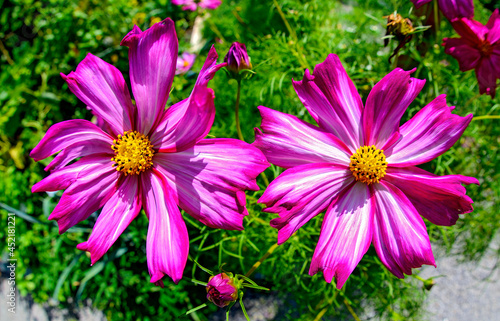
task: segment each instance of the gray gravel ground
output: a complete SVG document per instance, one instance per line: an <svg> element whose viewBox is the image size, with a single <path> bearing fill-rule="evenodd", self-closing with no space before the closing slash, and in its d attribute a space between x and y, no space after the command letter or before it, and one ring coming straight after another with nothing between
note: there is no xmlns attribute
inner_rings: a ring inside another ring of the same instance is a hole
<svg viewBox="0 0 500 321"><path fill-rule="evenodd" d="M491 321L500 320L500 268L498 268L498 256L500 245L500 235L492 243L481 261L477 262L461 262L461 255L448 255L438 248L434 248L437 267L425 266L419 275L424 278L435 277L436 284L432 287L424 305L422 320L429 321ZM92 308L89 301L83 307L76 309L54 309L47 304L39 305L26 298L19 299L19 293L17 293L17 301L16 314L9 313L6 301L8 290L7 282L3 278L0 285L0 321L52 321L73 320L96 321L106 320L102 312ZM283 303L276 297L272 296L267 298L249 296L244 298L247 310L253 321L281 320L280 315L283 310ZM245 321L240 309L235 309L231 321ZM220 320L223 315L212 315L211 320Z"/></svg>

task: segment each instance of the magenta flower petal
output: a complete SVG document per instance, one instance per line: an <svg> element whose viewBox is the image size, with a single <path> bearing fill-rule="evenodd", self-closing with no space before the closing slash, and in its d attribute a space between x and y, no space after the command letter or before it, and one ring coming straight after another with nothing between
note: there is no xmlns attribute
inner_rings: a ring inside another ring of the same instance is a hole
<svg viewBox="0 0 500 321"><path fill-rule="evenodd" d="M83 141L74 143L69 147L64 149L58 154L54 158L44 170L49 171L61 169L75 159L86 156L96 154L108 154L110 159L114 155L110 149L110 143L102 140L90 140L88 141Z"/></svg>
<svg viewBox="0 0 500 321"><path fill-rule="evenodd" d="M313 164L306 164L288 169L284 172L269 185L259 200L259 202L264 204L268 207L263 211L279 214L279 218L273 219L270 223L271 226L278 229L278 244L284 243L295 232L312 218L326 209L334 197L344 189L350 187L354 181L352 174L346 167L325 163L317 163Z"/></svg>
<svg viewBox="0 0 500 321"><path fill-rule="evenodd" d="M220 0L200 0L198 4L199 7L209 9L215 9L221 5L222 1Z"/></svg>
<svg viewBox="0 0 500 321"><path fill-rule="evenodd" d="M487 39L490 43L495 43L499 41L500 41L500 13L499 9L496 9L492 14L489 19L486 25L486 26L490 31L488 32Z"/></svg>
<svg viewBox="0 0 500 321"><path fill-rule="evenodd" d="M222 68L226 64L215 64L218 57L214 47L212 47L205 63L201 70L194 88L190 96L186 99L170 107L164 114L155 131L151 136L151 143L162 152L172 152L181 151L191 147L206 136L209 132L215 116L214 95L212 89L207 88L208 83L214 76L215 72Z"/></svg>
<svg viewBox="0 0 500 321"><path fill-rule="evenodd" d="M112 130L115 136L133 128L134 107L132 103L127 85L120 71L115 67L107 63L101 59L89 53L86 57L78 66L75 72L71 72L67 75L61 74L72 92L84 103L89 106L98 117L106 122Z"/></svg>
<svg viewBox="0 0 500 321"><path fill-rule="evenodd" d="M393 274L399 278L404 278L404 274L411 275L413 271L410 269L420 267L424 264L436 266L425 224L413 205L401 190L386 181L384 181L379 184L373 185L373 199L375 215L374 220L373 244L382 262Z"/></svg>
<svg viewBox="0 0 500 321"><path fill-rule="evenodd" d="M259 190L255 178L269 165L261 151L245 142L233 139L204 139L193 147L178 153L160 153L155 158L155 162L158 166L158 170L164 174L175 192L180 207L189 214L207 226L215 228L242 230L243 217L248 214L245 205L245 197L244 190Z"/></svg>
<svg viewBox="0 0 500 321"><path fill-rule="evenodd" d="M139 196L138 176L129 176L124 178L117 190L104 206L93 228L93 230L87 242L81 243L76 248L85 251L89 251L91 255L91 264L95 264L108 250L114 243L131 222L139 213L142 207L141 200Z"/></svg>
<svg viewBox="0 0 500 321"><path fill-rule="evenodd" d="M439 7L445 16L447 18L451 21L457 18L462 18L464 17L472 19L474 15L474 7L473 0L438 0Z"/></svg>
<svg viewBox="0 0 500 321"><path fill-rule="evenodd" d="M468 42L461 38L444 38L445 52L446 53L454 57L459 63L459 67L462 72L470 70L476 67L481 59L481 55L479 51L470 46L469 42Z"/></svg>
<svg viewBox="0 0 500 321"><path fill-rule="evenodd" d="M497 78L500 78L500 74L495 73L495 70L500 67L494 65L492 59L483 59L480 64L476 67L475 71L478 82L480 94L487 94L494 98L496 91L496 82Z"/></svg>
<svg viewBox="0 0 500 321"><path fill-rule="evenodd" d="M189 242L187 229L179 210L174 200L171 190L162 174L155 171L149 171L143 173L140 177L140 182L142 190L144 207L149 219L149 223L146 247L148 268L152 283L161 284L161 280L165 274L171 277L176 284L182 277L187 260L189 249Z"/></svg>
<svg viewBox="0 0 500 321"><path fill-rule="evenodd" d="M325 279L329 284L335 276L337 289L341 289L345 282L368 249L371 243L372 237L374 210L370 200L370 191L367 185L359 182L351 185L333 199L323 221L320 237L312 259L309 274L313 275L322 270Z"/></svg>
<svg viewBox="0 0 500 321"><path fill-rule="evenodd" d="M314 163L333 162L347 166L349 162L350 153L348 147L333 135L294 116L282 113L263 106L258 106L262 117L261 131L256 129L256 138L253 144L264 152L269 162L281 167L288 168L309 163Z"/></svg>
<svg viewBox="0 0 500 321"><path fill-rule="evenodd" d="M411 0L411 1L415 6L418 9L423 5L430 2L432 0Z"/></svg>
<svg viewBox="0 0 500 321"><path fill-rule="evenodd" d="M305 71L303 81L293 81L294 87L300 99L311 115L322 129L333 134L345 143L353 153L360 145L363 145L363 139L360 126L360 122L363 106L361 99L354 85L342 65L337 55L330 54L324 62L317 65L314 70L314 76L310 75L308 70Z"/></svg>
<svg viewBox="0 0 500 321"><path fill-rule="evenodd" d="M178 50L178 43L174 23L171 19L167 18L160 23L156 23L150 28L143 32L136 26L122 40L121 45L129 47L130 76L133 92L137 107L138 113L137 123L135 129L147 136L160 119L160 116L163 112L169 95L175 72Z"/></svg>
<svg viewBox="0 0 500 321"><path fill-rule="evenodd" d="M411 119L400 128L401 139L385 152L389 166L402 167L411 166L421 164L429 161L442 154L454 145L455 142L460 138L472 119L472 114L462 117L451 113L453 108L446 105L446 95L440 95L422 109Z"/></svg>
<svg viewBox="0 0 500 321"><path fill-rule="evenodd" d="M437 176L416 167L410 167L408 168L389 168L385 179L398 188L406 195L420 215L424 217L434 224L448 226L454 225L459 218L459 214L470 213L473 209L472 205L473 201L466 195L466 189L461 184L480 184L476 178L459 175L455 175Z"/></svg>
<svg viewBox="0 0 500 321"><path fill-rule="evenodd" d="M85 120L75 119L62 122L51 126L39 144L33 149L30 155L35 161L38 161L44 159L57 152L67 148L78 147L82 141L88 141L91 145L93 142L102 143L106 143L111 146L113 139L112 137L90 122Z"/></svg>
<svg viewBox="0 0 500 321"><path fill-rule="evenodd" d="M172 4L177 5L183 5L182 10L187 10L194 11L197 9L197 5L194 0L172 0Z"/></svg>
<svg viewBox="0 0 500 321"><path fill-rule="evenodd" d="M32 193L41 192L52 192L68 188L72 184L80 177L86 177L92 175L96 170L100 170L105 167L111 164L109 156L100 154L102 155L95 155L84 157L78 161L68 166L58 170L53 171L51 174L39 182L33 185L32 189Z"/></svg>
<svg viewBox="0 0 500 321"><path fill-rule="evenodd" d="M415 98L424 86L426 80L421 80L409 77L412 71L406 71L396 68L375 85L367 98L366 105L362 117L363 126L365 134L364 145L374 145L380 149L386 149L399 139L399 123L402 116L410 104Z"/></svg>
<svg viewBox="0 0 500 321"><path fill-rule="evenodd" d="M63 233L76 224L86 219L94 212L103 207L116 190L116 181L118 180L119 174L110 164L109 158L106 157L109 162L100 161L96 161L94 166L92 172L84 176L78 175L77 180L68 187L63 194L59 202L49 217L49 220L56 220L59 226L59 234Z"/></svg>

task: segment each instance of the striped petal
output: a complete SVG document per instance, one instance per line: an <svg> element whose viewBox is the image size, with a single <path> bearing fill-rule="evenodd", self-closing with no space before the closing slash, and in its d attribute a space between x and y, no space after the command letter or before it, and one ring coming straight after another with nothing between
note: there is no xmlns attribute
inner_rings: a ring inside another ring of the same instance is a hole
<svg viewBox="0 0 500 321"><path fill-rule="evenodd" d="M399 124L402 116L412 101L413 101L425 84L425 80L421 80L409 77L412 71L405 71L399 68L396 68L375 85L368 96L362 118L363 127L365 136L364 142L366 146L374 145L378 148L384 150L388 148L399 139Z"/></svg>
<svg viewBox="0 0 500 321"><path fill-rule="evenodd" d="M386 181L373 185L373 193L375 214L374 219L373 243L378 255L385 266L398 278L404 278L404 274L412 275L412 268L418 268L425 264L436 266L425 224L415 208L405 195L398 188Z"/></svg>
<svg viewBox="0 0 500 321"><path fill-rule="evenodd" d="M347 188L334 199L326 213L322 226L320 237L312 259L309 275L315 275L319 270L323 272L325 280L330 283L335 276L337 289L341 289L344 284L363 256L367 251L371 243L373 230L373 221L374 213L373 206L370 200L370 190L366 184L358 182L351 187Z"/></svg>
<svg viewBox="0 0 500 321"><path fill-rule="evenodd" d="M107 202L101 212L94 226L88 241L78 244L77 249L90 252L91 256L91 265L95 264L109 249L128 226L133 219L138 215L141 209L141 199L139 195L138 175L124 177L116 191Z"/></svg>
<svg viewBox="0 0 500 321"><path fill-rule="evenodd" d="M403 125L400 129L401 139L396 143L384 152L389 166L396 167L404 167L421 164L429 161L439 156L452 147L455 142L459 139L472 119L472 114L462 117L451 113L454 107L447 106L445 95L440 95L430 103L419 111L415 116Z"/></svg>
<svg viewBox="0 0 500 321"><path fill-rule="evenodd" d="M350 162L351 153L346 145L333 135L294 116L286 114L260 105L259 109L262 117L261 130L255 129L256 139L253 145L262 150L269 162L276 165L284 168L288 168L309 163L336 163L347 166Z"/></svg>
<svg viewBox="0 0 500 321"><path fill-rule="evenodd" d="M160 116L164 111L173 81L175 72L178 52L178 42L174 22L168 18L160 22L155 24L150 28L143 32L136 26L122 40L121 45L129 47L130 79L138 113L136 126L136 130L144 134L149 136L150 132L160 119Z"/></svg>
<svg viewBox="0 0 500 321"><path fill-rule="evenodd" d="M386 176L383 179L392 184L403 192L411 202L420 215L424 217L434 224L448 226L454 225L458 219L460 214L469 213L473 210L472 205L473 201L466 194L466 189L461 184L480 184L476 178L459 175L453 175L437 176L426 171L416 167L402 168L392 168L388 167Z"/></svg>
<svg viewBox="0 0 500 321"><path fill-rule="evenodd" d="M57 205L49 217L49 220L56 220L59 226L59 233L62 234L71 227L82 221L87 219L91 214L100 208L102 208L115 192L117 183L120 173L115 170L110 164L109 158L103 156L101 161L97 161L92 167L92 171L86 170L85 175L79 174L76 180L66 189ZM108 160L106 164L104 160Z"/></svg>
<svg viewBox="0 0 500 321"><path fill-rule="evenodd" d="M354 179L348 168L332 164L324 163L307 164L288 169L275 179L268 187L262 196L259 201L267 206L265 212L277 213L281 217L273 219L270 223L271 226L278 229L278 244L282 244L295 232L312 218L325 210L338 193L352 184Z"/></svg>
<svg viewBox="0 0 500 321"><path fill-rule="evenodd" d="M61 75L68 84L71 91L97 115L101 119L107 123L115 136L133 128L134 107L131 100L128 87L120 71L115 67L107 63L101 59L89 53L86 57L78 66L75 72L71 72L67 76L61 73Z"/></svg>
<svg viewBox="0 0 500 321"><path fill-rule="evenodd" d="M143 200L144 208L149 220L146 248L148 268L152 283L163 285L162 279L165 274L171 277L174 282L178 283L182 277L189 251L189 242L187 229L179 210L175 202L174 196L163 175L155 171L148 171L140 175L141 192L143 196Z"/></svg>
<svg viewBox="0 0 500 321"><path fill-rule="evenodd" d="M95 151L101 153L112 153L111 146L113 142L113 138L95 125L85 120L75 119L61 122L51 126L43 138L39 143L32 151L30 155L36 162L46 158L55 153L67 148L71 149L74 147L80 149L84 141L95 149ZM73 157L85 156L77 152L73 153L68 151ZM71 161L65 153L64 162ZM109 146L108 150L104 149L105 143ZM61 166L49 166L50 167L63 167Z"/></svg>
<svg viewBox="0 0 500 321"><path fill-rule="evenodd" d="M245 195L244 190L259 190L255 178L269 165L260 150L244 142L233 139L204 139L193 147L178 153L160 153L156 155L154 160L156 168L167 177L170 185L175 194L180 207L189 214L207 226L215 228L242 230L243 217L248 214L246 207Z"/></svg>
<svg viewBox="0 0 500 321"><path fill-rule="evenodd" d="M306 70L302 81L294 81L293 85L300 99L311 115L322 129L333 134L347 145L353 154L359 146L362 146L363 139L360 125L363 106L361 99L353 83L347 74L340 61L337 55L330 54L324 62L317 65L313 71L314 76L310 75L308 70Z"/></svg>

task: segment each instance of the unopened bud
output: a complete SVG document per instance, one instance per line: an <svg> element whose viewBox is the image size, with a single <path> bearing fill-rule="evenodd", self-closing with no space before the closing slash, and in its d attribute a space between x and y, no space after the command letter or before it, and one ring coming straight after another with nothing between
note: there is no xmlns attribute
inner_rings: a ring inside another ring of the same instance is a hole
<svg viewBox="0 0 500 321"><path fill-rule="evenodd" d="M228 275L225 273L221 273L210 278L206 288L207 292L207 299L212 302L219 307L224 307L237 300L238 298L238 287L235 285L233 277Z"/></svg>
<svg viewBox="0 0 500 321"><path fill-rule="evenodd" d="M252 70L252 65L248 56L245 44L234 42L230 48L224 59L227 64L227 68L231 73L236 74L240 73L243 70Z"/></svg>

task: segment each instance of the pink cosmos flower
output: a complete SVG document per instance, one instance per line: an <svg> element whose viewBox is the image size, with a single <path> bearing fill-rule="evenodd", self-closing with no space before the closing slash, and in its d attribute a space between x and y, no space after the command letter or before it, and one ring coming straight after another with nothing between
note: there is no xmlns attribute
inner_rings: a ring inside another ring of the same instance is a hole
<svg viewBox="0 0 500 321"><path fill-rule="evenodd" d="M269 162L287 169L270 184L259 201L268 207L263 211L280 214L270 224L278 230L278 244L282 244L295 232L312 218L326 210L319 239L309 271L310 276L322 270L327 283L336 277L336 285L340 290L372 242L382 262L395 276L402 278L424 264L436 265L422 216L437 225L454 225L461 213L472 212L471 200L465 193L464 184L479 183L475 178L458 175L438 176L416 167L442 154L456 142L471 121L472 115L462 117L452 114L453 107L448 107L443 94L421 109L410 121L399 127L401 116L423 87L425 81L411 78L409 72L396 68L373 87L364 106L355 88L336 55L331 54L324 62L316 66L312 75L306 70L303 80L293 82L297 95L320 127L314 126L293 116L261 106L262 130L256 129L255 145L263 151Z"/></svg>
<svg viewBox="0 0 500 321"><path fill-rule="evenodd" d="M191 69L192 65L193 65L197 55L196 54L192 54L188 52L184 52L182 55L177 58L176 70L175 74L177 75L185 73Z"/></svg>
<svg viewBox="0 0 500 321"><path fill-rule="evenodd" d="M454 28L461 38L444 38L445 52L453 56L458 62L461 71L467 71L474 68L479 85L479 89L481 94L485 93L494 98L496 89L496 80L500 78L500 17L499 10L496 8L485 27L479 22L465 18L455 20L452 24Z"/></svg>
<svg viewBox="0 0 500 321"><path fill-rule="evenodd" d="M469 18L473 18L474 14L474 9L473 0L437 0L440 9L445 16L447 18L451 21L455 19L464 17ZM418 9L423 5L430 2L432 0L411 0L414 5Z"/></svg>
<svg viewBox="0 0 500 321"><path fill-rule="evenodd" d="M225 273L221 273L211 277L210 278L206 288L207 292L207 299L212 302L216 305L221 308L227 306L238 299L238 289L233 278Z"/></svg>
<svg viewBox="0 0 500 321"><path fill-rule="evenodd" d="M247 214L244 189L258 190L255 177L268 166L264 156L257 148L235 139L204 139L210 130L215 114L213 89L207 88L207 84L224 64L216 64L217 54L212 46L190 97L164 110L175 72L178 49L178 43L173 20L167 19L142 32L136 25L120 43L129 48L130 78L136 105L132 101L125 80L117 68L90 54L79 64L75 72L63 76L72 92L109 126L108 132L88 121L77 119L54 124L30 154L37 162L61 151L45 169L52 171L49 176L33 186L32 192L65 190L58 204L48 219L58 221L60 234L85 219L98 209L102 209L88 241L77 245L78 249L90 252L92 265L101 258L143 207L149 220L146 249L148 267L152 282L162 285L162 278L166 274L177 283L182 277L189 250L188 232L178 207L207 226L215 228L242 230L243 217ZM68 164L81 156L78 161Z"/></svg>
<svg viewBox="0 0 500 321"><path fill-rule="evenodd" d="M182 10L186 10L195 11L198 7L208 9L215 9L219 6L221 5L222 1L220 0L172 0L172 4L177 5L183 5Z"/></svg>

